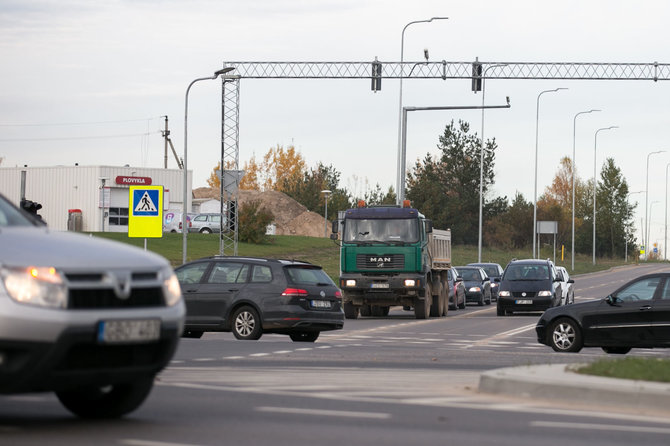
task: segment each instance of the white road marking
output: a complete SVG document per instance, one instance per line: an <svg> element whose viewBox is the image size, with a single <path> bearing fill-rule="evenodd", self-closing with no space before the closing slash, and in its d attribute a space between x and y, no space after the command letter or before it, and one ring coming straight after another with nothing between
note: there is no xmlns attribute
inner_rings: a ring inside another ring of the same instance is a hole
<svg viewBox="0 0 670 446"><path fill-rule="evenodd" d="M606 431L632 432L643 433L651 433L670 434L670 428L623 425L602 424L584 423L551 422L551 421L532 421L529 426L536 427L547 427L565 429L599 430Z"/></svg>
<svg viewBox="0 0 670 446"><path fill-rule="evenodd" d="M195 444L189 443L180 443L166 442L145 440L135 439L120 439L119 444L131 446L200 446Z"/></svg>
<svg viewBox="0 0 670 446"><path fill-rule="evenodd" d="M386 419L391 418L391 414L385 413L363 412L329 410L296 408L280 407L274 407L262 406L255 409L260 412L286 413L303 415L320 416L346 417L355 418Z"/></svg>

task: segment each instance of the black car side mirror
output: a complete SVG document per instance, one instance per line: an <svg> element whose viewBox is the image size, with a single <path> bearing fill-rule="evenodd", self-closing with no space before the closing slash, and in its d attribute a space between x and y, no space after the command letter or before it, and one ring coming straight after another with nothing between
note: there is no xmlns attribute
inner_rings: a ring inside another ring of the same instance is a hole
<svg viewBox="0 0 670 446"><path fill-rule="evenodd" d="M571 284L575 283L574 279L569 279L567 283Z"/></svg>
<svg viewBox="0 0 670 446"><path fill-rule="evenodd" d="M499 277L495 277L497 278L494 278L494 282L499 282L497 283L501 282L501 279Z"/></svg>

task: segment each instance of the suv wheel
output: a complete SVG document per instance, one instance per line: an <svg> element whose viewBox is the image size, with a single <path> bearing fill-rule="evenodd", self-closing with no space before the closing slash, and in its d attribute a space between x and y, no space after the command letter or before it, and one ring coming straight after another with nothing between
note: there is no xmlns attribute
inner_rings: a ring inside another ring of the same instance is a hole
<svg viewBox="0 0 670 446"><path fill-rule="evenodd" d="M233 313L232 320L232 331L235 337L240 340L258 340L262 335L262 328L260 319L256 310L250 306L242 306Z"/></svg>
<svg viewBox="0 0 670 446"><path fill-rule="evenodd" d="M140 406L149 394L153 386L154 376L132 382L121 383L105 386L81 387L76 390L56 392L58 399L69 411L82 418L117 418L131 412Z"/></svg>

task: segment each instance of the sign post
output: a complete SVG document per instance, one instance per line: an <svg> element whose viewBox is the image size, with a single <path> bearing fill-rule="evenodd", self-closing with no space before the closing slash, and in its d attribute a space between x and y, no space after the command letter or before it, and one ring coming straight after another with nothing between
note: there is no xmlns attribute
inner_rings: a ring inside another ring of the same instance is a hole
<svg viewBox="0 0 670 446"><path fill-rule="evenodd" d="M145 237L145 250L146 248L146 238L161 238L163 234L163 186L131 186L129 189L129 206L128 237Z"/></svg>

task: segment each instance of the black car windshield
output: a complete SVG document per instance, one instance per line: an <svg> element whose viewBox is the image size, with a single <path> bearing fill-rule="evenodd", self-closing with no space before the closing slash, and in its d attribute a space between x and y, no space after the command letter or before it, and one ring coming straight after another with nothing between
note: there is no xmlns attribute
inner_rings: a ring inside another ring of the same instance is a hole
<svg viewBox="0 0 670 446"><path fill-rule="evenodd" d="M17 208L8 202L4 197L0 196L0 227L19 226L35 226L35 224Z"/></svg>
<svg viewBox="0 0 670 446"><path fill-rule="evenodd" d="M459 268L459 273L464 281L481 281L482 279L480 273L475 269L469 269Z"/></svg>
<svg viewBox="0 0 670 446"><path fill-rule="evenodd" d="M346 219L343 241L347 243L372 243L376 242L391 243L395 242L404 243L415 243L419 240L418 219Z"/></svg>
<svg viewBox="0 0 670 446"><path fill-rule="evenodd" d="M325 285L335 286L335 285L328 275L320 268L297 266L288 266L284 268L292 283L296 285L316 285L327 286Z"/></svg>
<svg viewBox="0 0 670 446"><path fill-rule="evenodd" d="M503 280L517 281L528 280L547 280L550 278L548 266L544 265L529 264L527 265L515 265L513 264L508 266L504 274Z"/></svg>

